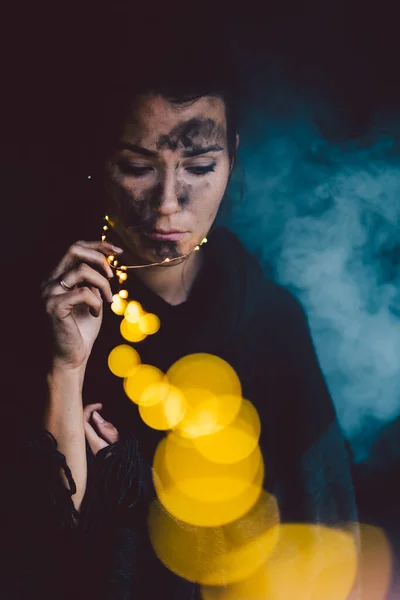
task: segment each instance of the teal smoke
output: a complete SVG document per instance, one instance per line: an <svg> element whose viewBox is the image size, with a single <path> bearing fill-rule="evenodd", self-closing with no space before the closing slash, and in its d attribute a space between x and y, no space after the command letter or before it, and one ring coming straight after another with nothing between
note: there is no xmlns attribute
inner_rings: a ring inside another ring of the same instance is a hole
<svg viewBox="0 0 400 600"><path fill-rule="evenodd" d="M310 113L292 116L267 115L267 111L257 110L243 123L239 156L245 172L245 195L224 220L275 279L298 297L306 310L321 366L332 395L344 434L351 444L356 463L364 459L383 426L395 419L400 413L400 150L396 142L395 127L376 129L357 141L333 143L324 138Z"/></svg>

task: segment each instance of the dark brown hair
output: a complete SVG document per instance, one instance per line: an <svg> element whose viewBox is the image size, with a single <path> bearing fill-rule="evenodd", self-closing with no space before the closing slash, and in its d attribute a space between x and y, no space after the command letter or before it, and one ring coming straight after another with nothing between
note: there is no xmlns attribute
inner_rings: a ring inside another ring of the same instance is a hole
<svg viewBox="0 0 400 600"><path fill-rule="evenodd" d="M236 162L236 135L238 128L238 112L237 107L238 87L236 83L235 61L231 46L222 28L210 27L197 34L189 28L177 25L173 28L157 24L150 27L144 27L146 33L135 32L127 33L126 27L120 29L115 33L120 38L116 41L105 39L101 61L97 55L97 67L91 93L93 103L87 107L95 142L98 158L107 154L117 139L132 103L138 96L151 93L163 96L170 102L178 105L189 103L205 96L218 97L223 101L226 109L228 148L231 164Z"/></svg>

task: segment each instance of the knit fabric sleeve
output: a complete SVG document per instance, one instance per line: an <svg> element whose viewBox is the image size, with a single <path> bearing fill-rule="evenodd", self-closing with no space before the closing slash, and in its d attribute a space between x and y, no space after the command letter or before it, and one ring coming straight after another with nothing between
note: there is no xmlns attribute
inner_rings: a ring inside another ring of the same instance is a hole
<svg viewBox="0 0 400 600"><path fill-rule="evenodd" d="M40 428L34 430L26 441L17 446L5 474L5 495L2 500L3 539L7 550L7 555L2 565L3 571L1 582L4 597L23 599L38 598L47 598L61 593L60 582L67 581L70 576L72 549L76 535L76 525L79 515L74 506L72 498L77 489L64 455L57 448L57 442L50 432ZM63 471L68 483L68 489L61 478Z"/></svg>
<svg viewBox="0 0 400 600"><path fill-rule="evenodd" d="M109 578L113 580L118 590L122 587L129 591L136 573L132 565L134 552L120 552L121 548L127 545L126 539L135 535L135 545L139 535L133 532L137 530L136 506L140 497L140 463L136 439L132 436L122 436L120 441L104 448L95 457L87 450L88 466L87 488L79 513L74 507L73 496L76 491L76 486L70 469L63 454L57 449L57 441L51 433L44 429L36 429L15 452L7 474L7 500L3 506L4 539L8 551L6 560L3 564L0 587L2 596L24 600L39 598L63 598L84 590L93 593L102 577L99 578L97 556L104 559L104 568L110 568ZM63 482L62 471L65 475L69 487Z"/></svg>

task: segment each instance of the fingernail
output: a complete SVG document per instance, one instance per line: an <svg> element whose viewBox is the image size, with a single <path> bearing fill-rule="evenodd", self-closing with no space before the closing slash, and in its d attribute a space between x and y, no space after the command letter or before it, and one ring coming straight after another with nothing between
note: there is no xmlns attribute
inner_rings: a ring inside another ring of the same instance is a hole
<svg viewBox="0 0 400 600"><path fill-rule="evenodd" d="M93 414L99 422L100 423L104 423L104 419L101 416L97 411L94 411Z"/></svg>
<svg viewBox="0 0 400 600"><path fill-rule="evenodd" d="M119 247L112 245L113 250L118 253L122 253L123 251L123 249Z"/></svg>

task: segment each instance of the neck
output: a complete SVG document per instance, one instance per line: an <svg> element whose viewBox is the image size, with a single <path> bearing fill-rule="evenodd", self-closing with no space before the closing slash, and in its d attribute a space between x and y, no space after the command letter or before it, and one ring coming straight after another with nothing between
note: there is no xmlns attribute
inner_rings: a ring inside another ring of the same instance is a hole
<svg viewBox="0 0 400 600"><path fill-rule="evenodd" d="M186 301L203 263L203 254L201 250L192 253L184 262L174 265L162 267L153 267L135 270L135 275L150 289L168 303L172 305L177 305Z"/></svg>

